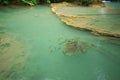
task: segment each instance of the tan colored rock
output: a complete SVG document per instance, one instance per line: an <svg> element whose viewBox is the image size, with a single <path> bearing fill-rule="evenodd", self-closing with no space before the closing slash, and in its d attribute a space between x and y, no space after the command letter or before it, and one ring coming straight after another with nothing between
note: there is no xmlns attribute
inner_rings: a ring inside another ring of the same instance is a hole
<svg viewBox="0 0 120 80"><path fill-rule="evenodd" d="M78 16L70 15L63 13L59 12L58 10L61 8L71 6L76 6L76 5L69 3L65 3L67 2L63 3L57 3L51 4L51 9L53 13L54 13L61 18L61 21L68 25L79 29L83 29L88 30L93 32L91 33L97 34L95 33L102 35L110 36L115 37L120 37L120 33L111 32L106 30L101 29L94 26L89 25L93 20L94 22L94 18L93 17L83 16ZM102 8L104 7L105 8L106 7L107 8L109 7L107 7L102 4L98 4L100 5L93 4L95 5L91 5L90 7L99 8L103 7Z"/></svg>

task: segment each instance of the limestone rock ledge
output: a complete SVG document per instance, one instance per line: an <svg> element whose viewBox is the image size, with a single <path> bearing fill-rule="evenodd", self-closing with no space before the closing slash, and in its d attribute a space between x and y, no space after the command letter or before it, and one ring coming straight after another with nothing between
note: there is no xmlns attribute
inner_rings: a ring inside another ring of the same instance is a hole
<svg viewBox="0 0 120 80"><path fill-rule="evenodd" d="M120 33L113 32L98 28L93 26L94 25L89 25L89 24L94 18L93 17L83 16L77 16L73 15L63 14L64 13L57 11L61 8L66 7L78 6L77 5L70 3L64 2L62 3L55 3L51 4L51 9L53 13L55 13L59 18L60 16L61 21L68 25L79 29L83 29L88 30L95 34L97 33L98 34L112 37L116 37L120 38ZM105 6L101 6L101 5L98 7L97 5L96 9L97 8L106 7ZM92 6L96 7L94 5Z"/></svg>

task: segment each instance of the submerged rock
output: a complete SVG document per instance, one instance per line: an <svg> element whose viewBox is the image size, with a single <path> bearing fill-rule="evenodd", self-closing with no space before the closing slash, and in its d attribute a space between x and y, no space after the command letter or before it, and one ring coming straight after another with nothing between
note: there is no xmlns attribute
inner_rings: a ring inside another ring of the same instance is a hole
<svg viewBox="0 0 120 80"><path fill-rule="evenodd" d="M75 55L86 53L88 51L90 51L88 50L94 47L96 46L93 44L92 44L82 41L78 38L73 38L75 39L70 39L64 40L62 43L61 41L62 45L61 43L62 47L61 45L63 53L63 54L67 56L77 56Z"/></svg>
<svg viewBox="0 0 120 80"><path fill-rule="evenodd" d="M25 54L26 50L26 47L24 46L23 45L16 37L17 36L15 36L10 33L4 32L6 33L2 33L2 35L0 32L0 79L3 80L13 80L13 78L15 79L16 77L16 79L20 77L21 73L21 71L20 73L21 69L23 69L26 62L26 52Z"/></svg>

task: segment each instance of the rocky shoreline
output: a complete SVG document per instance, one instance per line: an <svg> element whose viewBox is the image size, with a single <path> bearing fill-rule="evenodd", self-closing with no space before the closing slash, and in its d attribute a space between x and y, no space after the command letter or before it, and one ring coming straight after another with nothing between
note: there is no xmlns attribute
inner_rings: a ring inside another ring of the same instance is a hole
<svg viewBox="0 0 120 80"><path fill-rule="evenodd" d="M91 22L92 18L93 17L84 16L80 16L72 15L64 14L58 11L60 8L66 7L70 6L68 7L79 6L74 4L64 2L62 3L57 3L51 4L51 9L53 13L55 13L59 18L60 16L61 21L70 26L80 29L82 29L90 31L95 34L98 34L106 36L115 37L120 38L120 33L112 32L106 30L100 29L90 25L86 25ZM92 5L89 7L98 8L104 8L102 7L107 8L109 7L107 7L102 4L99 5L95 6L97 5Z"/></svg>

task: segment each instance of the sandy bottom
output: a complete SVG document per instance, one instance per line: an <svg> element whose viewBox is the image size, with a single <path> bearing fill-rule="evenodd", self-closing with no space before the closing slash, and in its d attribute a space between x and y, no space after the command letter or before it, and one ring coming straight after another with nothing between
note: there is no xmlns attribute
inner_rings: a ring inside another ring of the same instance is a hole
<svg viewBox="0 0 120 80"><path fill-rule="evenodd" d="M25 68L24 67L25 62L26 64L26 54L25 49L26 49L24 45L23 47L23 45L19 40L18 41L16 37L9 33L0 33L0 74L1 74L0 78L1 80L11 78L18 78L21 76L17 76L20 75L21 71L20 73L21 69ZM13 75L17 75L16 76L13 77Z"/></svg>

